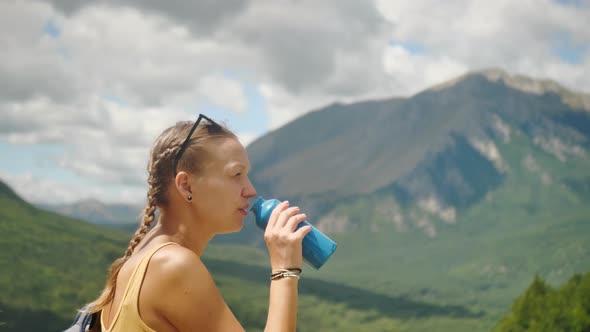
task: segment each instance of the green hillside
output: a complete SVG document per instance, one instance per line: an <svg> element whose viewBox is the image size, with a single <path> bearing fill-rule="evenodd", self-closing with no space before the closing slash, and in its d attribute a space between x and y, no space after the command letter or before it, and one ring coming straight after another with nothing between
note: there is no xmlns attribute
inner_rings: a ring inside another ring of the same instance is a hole
<svg viewBox="0 0 590 332"><path fill-rule="evenodd" d="M20 199L2 182L0 198L0 231L4 235L0 241L0 268L2 272L0 279L0 331L58 331L67 326L75 314L75 309L94 298L103 286L106 270L111 261L123 251L128 239L129 234L112 230L37 209ZM479 326L479 314L461 306L444 306L410 299L403 296L390 296L383 293L328 280L315 279L310 268L306 268L300 287L299 331L416 331L416 321L427 330L432 321L437 322L465 321L471 327ZM204 258L228 303L248 331L262 331L267 313L269 280L266 254L258 248L227 245L214 245L209 248Z"/></svg>
<svg viewBox="0 0 590 332"><path fill-rule="evenodd" d="M120 255L122 246L126 241L125 235L52 213L42 211L25 202L9 191L4 183L0 183L0 235L0 296L0 328L9 331L56 331L71 323L76 307L96 296L97 290L102 287L104 274L110 261Z"/></svg>

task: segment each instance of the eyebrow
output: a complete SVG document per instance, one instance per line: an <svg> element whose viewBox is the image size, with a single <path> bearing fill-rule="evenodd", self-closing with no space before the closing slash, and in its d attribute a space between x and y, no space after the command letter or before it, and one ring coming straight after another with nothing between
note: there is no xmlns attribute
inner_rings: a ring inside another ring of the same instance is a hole
<svg viewBox="0 0 590 332"><path fill-rule="evenodd" d="M242 170L251 170L247 166L239 162L234 162L230 167L231 169L235 169L238 168Z"/></svg>

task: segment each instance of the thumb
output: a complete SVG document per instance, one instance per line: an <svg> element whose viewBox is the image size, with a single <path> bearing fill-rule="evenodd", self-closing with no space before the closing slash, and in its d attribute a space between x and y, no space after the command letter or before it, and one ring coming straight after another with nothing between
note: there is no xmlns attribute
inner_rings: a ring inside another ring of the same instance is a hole
<svg viewBox="0 0 590 332"><path fill-rule="evenodd" d="M311 232L312 228L310 225L306 225L301 227L294 232L298 239L302 239L308 234Z"/></svg>

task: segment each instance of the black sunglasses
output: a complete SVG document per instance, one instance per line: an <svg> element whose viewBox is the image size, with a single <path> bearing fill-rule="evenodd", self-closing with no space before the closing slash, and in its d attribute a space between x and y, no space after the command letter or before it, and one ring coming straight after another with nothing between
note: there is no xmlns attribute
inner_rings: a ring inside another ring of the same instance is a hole
<svg viewBox="0 0 590 332"><path fill-rule="evenodd" d="M178 174L177 173L177 167L178 163L187 147L188 147L189 142L192 135L198 126L202 119L204 119L208 121L213 128L214 129L221 129L222 127L214 121L212 120L208 117L202 114L199 114L198 118L183 143L174 160L174 175ZM208 129L210 131L211 128L209 126Z"/></svg>

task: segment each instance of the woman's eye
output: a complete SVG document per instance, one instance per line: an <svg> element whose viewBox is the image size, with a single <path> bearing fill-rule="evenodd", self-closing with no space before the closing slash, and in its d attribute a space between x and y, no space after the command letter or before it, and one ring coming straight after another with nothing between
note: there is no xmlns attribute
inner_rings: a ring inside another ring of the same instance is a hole
<svg viewBox="0 0 590 332"><path fill-rule="evenodd" d="M239 172L241 173L238 173L234 176L239 176L243 173Z"/></svg>

